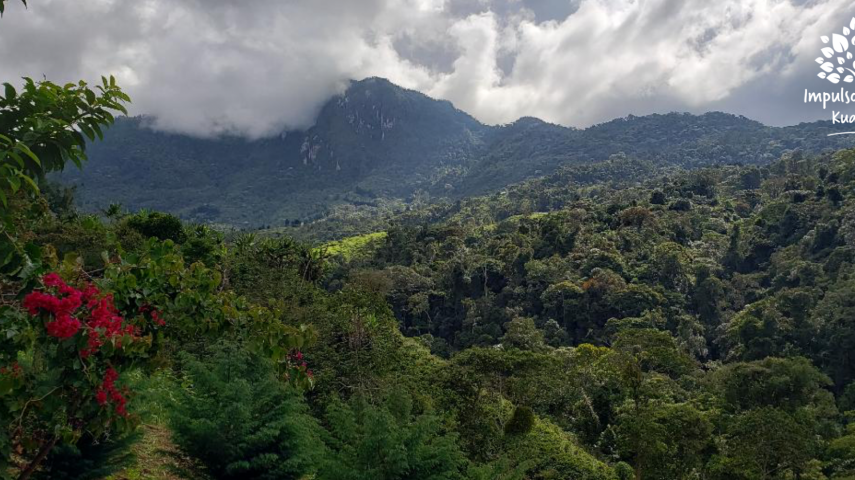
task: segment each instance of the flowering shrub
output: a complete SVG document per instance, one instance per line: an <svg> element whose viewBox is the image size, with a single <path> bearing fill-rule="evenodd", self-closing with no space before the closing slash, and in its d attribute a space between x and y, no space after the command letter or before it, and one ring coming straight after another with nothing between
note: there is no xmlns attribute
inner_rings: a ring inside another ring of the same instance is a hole
<svg viewBox="0 0 855 480"><path fill-rule="evenodd" d="M150 371L163 365L165 357L185 343L214 341L228 331L228 338L243 341L253 352L274 361L280 373L298 387L311 385L311 374L299 350L313 339L310 330L288 326L279 321L279 313L250 304L231 293L220 291L220 275L198 263L187 267L174 243L149 240L141 253L108 264L103 278L93 284L75 262L67 262L59 269L63 276L55 272L42 276L37 288L25 295L19 305L0 305L0 419L7 428L0 433L0 479L7 475L13 457L25 460L18 467L26 479L57 443L76 441L84 433L97 437L108 432L122 432L134 427L139 422L131 407L133 394L122 382L123 373L135 368Z"/></svg>
<svg viewBox="0 0 855 480"><path fill-rule="evenodd" d="M76 286L67 284L56 272L42 276L42 287L26 295L21 303L22 309L5 308L0 314L6 341L3 350L8 366L0 368L0 397L3 401L2 416L9 426L1 443L7 460L12 451L23 454L33 446L39 446L29 465L24 467L22 477L32 471L58 441L75 441L85 430L99 434L113 428L126 429L135 425L136 420L128 415L127 404L132 392L120 385L120 373L146 357L154 331L165 326L158 310L151 308L132 317L123 315L115 306L113 295L88 282Z"/></svg>
<svg viewBox="0 0 855 480"><path fill-rule="evenodd" d="M95 285L88 284L82 291L69 286L55 273L49 273L42 278L45 286L56 290L55 294L44 291L35 291L24 297L23 306L32 316L47 315L50 320L44 325L48 335L61 339L71 338L83 327L86 343L79 351L81 358L85 359L94 354L104 345L105 341L112 342L114 347L121 348L123 340L127 342L139 339L140 327L127 323L114 306L112 294L103 295ZM145 309L140 308L140 314L150 310L153 320L158 325L165 325L157 311L149 307Z"/></svg>
<svg viewBox="0 0 855 480"><path fill-rule="evenodd" d="M127 345L140 339L141 328L126 322L115 308L112 295L103 295L96 286L89 284L82 290L69 286L55 273L49 273L43 277L44 286L55 291L35 291L24 297L23 306L32 317L46 317L45 329L48 335L61 340L71 339L80 331L80 338L74 342L79 347L77 351L81 361L90 359L108 342L115 352L121 350L123 343ZM115 413L126 417L127 390L120 391L115 384L119 377L118 372L108 362L103 380L94 397L102 408L111 402L115 407ZM154 312L158 325L162 322ZM96 366L93 361L90 366Z"/></svg>

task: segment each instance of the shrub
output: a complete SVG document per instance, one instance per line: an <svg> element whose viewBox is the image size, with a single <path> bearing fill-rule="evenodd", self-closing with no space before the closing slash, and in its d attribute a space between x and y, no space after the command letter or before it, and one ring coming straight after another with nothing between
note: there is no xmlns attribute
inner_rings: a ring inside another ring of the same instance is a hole
<svg viewBox="0 0 855 480"><path fill-rule="evenodd" d="M306 406L300 395L286 383L279 380L272 363L248 352L245 347L237 344L222 343L211 348L208 357L200 358L184 354L183 360L189 387L180 393L170 420L177 444L187 453L201 461L213 477L220 479L297 479L310 472L324 451L320 436L321 430L313 418L308 415Z"/></svg>
<svg viewBox="0 0 855 480"><path fill-rule="evenodd" d="M171 240L177 243L183 243L186 238L181 220L176 217L167 213L155 212L148 213L144 211L130 217L126 221L128 226L137 231L147 238L154 237L160 240Z"/></svg>
<svg viewBox="0 0 855 480"><path fill-rule="evenodd" d="M33 477L40 480L100 480L130 465L136 457L130 449L142 437L140 429L135 431L113 438L104 438L96 439L89 435L85 435L75 444L67 444L58 446L52 450L42 465L42 470Z"/></svg>

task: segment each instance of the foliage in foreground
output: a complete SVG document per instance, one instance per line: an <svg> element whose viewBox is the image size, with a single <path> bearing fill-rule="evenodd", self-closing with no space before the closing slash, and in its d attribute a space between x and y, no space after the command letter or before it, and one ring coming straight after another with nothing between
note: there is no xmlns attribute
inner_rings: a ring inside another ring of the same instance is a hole
<svg viewBox="0 0 855 480"><path fill-rule="evenodd" d="M299 392L282 382L271 362L249 352L239 344L222 343L211 347L198 358L185 354L182 362L188 386L180 390L176 405L171 413L170 420L177 444L188 453L202 462L213 477L223 479L297 479L314 469L324 453L318 425L308 413L306 405Z"/></svg>

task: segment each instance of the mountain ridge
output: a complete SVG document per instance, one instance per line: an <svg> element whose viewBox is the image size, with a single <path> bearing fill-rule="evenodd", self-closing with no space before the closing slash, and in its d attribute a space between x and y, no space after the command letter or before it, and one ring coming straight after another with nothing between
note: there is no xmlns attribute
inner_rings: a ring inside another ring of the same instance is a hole
<svg viewBox="0 0 855 480"><path fill-rule="evenodd" d="M151 130L145 117L121 118L102 141L88 146L89 164L84 172L68 171L60 175L61 181L78 185L80 204L86 210L96 210L116 201L131 209L144 208L167 211L195 221L223 223L244 227L285 224L321 218L337 205L405 204L416 196L457 199L493 191L530 178L548 174L562 167L603 161L618 153L690 168L719 163L766 163L779 157L786 150L799 148L811 151L852 146L852 139L825 137L831 122L817 122L790 127L770 127L743 117L716 111L700 115L674 113L624 117L581 129L552 124L529 116L505 125L486 125L447 102L395 85L384 78L372 77L351 83L347 90L324 103L314 125L303 131L289 131L272 138L251 141L235 137L207 139Z"/></svg>

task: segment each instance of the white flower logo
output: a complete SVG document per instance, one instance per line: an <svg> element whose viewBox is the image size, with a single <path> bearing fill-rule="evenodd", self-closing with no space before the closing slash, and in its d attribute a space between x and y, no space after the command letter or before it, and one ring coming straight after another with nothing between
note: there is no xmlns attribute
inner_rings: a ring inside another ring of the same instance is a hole
<svg viewBox="0 0 855 480"><path fill-rule="evenodd" d="M820 49L823 57L819 57L815 60L820 66L821 71L818 76L836 85L841 81L848 83L855 81L855 70L844 66L846 63L853 59L853 53L849 51L850 43L855 44L855 36L850 40L849 36L855 29L855 17L853 17L848 27L843 27L842 34L834 33L831 37L825 36L821 37L822 42L827 45L831 45ZM851 67L855 68L855 62L853 62Z"/></svg>

